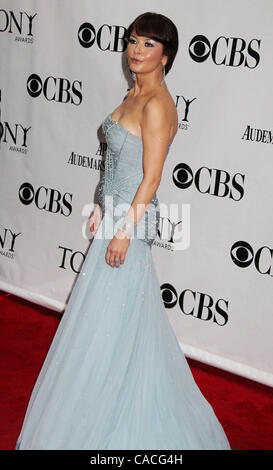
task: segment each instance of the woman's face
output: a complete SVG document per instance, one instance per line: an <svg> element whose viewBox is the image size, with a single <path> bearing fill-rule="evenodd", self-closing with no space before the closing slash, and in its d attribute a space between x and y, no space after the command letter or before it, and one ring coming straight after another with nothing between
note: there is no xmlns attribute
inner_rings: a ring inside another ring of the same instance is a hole
<svg viewBox="0 0 273 470"><path fill-rule="evenodd" d="M167 56L163 56L163 45L159 42L153 39L146 37L142 36L138 36L135 31L132 31L128 41L127 51L128 63L130 68L132 72L139 73L146 73L150 72L154 70L158 67L162 70L162 66L166 64L167 60Z"/></svg>

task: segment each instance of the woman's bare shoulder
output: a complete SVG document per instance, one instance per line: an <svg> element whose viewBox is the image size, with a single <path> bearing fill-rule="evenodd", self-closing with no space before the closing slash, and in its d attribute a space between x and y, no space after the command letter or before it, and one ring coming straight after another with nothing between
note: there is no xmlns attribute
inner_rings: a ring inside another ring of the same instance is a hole
<svg viewBox="0 0 273 470"><path fill-rule="evenodd" d="M165 93L163 94L159 93L153 95L148 99L143 107L142 111L143 115L146 119L151 119L151 120L155 119L159 122L168 124L172 127L176 127L178 120L177 110L174 101L169 93Z"/></svg>

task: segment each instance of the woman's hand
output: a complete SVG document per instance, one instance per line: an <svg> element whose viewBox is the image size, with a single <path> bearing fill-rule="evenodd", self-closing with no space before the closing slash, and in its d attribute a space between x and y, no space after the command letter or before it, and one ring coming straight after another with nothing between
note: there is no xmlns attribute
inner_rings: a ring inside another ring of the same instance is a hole
<svg viewBox="0 0 273 470"><path fill-rule="evenodd" d="M105 259L107 263L108 264L113 267L119 267L121 263L122 265L124 262L126 253L128 249L130 243L130 239L125 233L120 230L119 229L109 244L106 252Z"/></svg>
<svg viewBox="0 0 273 470"><path fill-rule="evenodd" d="M98 203L95 208L92 212L90 218L90 230L93 235L94 237L96 233L101 221L102 217L102 212L100 207Z"/></svg>

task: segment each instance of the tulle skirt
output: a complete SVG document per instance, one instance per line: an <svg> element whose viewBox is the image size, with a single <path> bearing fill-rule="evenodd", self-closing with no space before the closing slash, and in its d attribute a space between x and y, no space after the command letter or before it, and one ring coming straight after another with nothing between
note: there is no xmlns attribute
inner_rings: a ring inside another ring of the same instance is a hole
<svg viewBox="0 0 273 470"><path fill-rule="evenodd" d="M151 246L141 239L131 239L124 264L114 269L105 262L105 255L110 239L98 235L98 231L90 247L31 395L21 432L15 449L89 450L128 449L137 450L230 449L226 435L211 406L202 394L194 380L192 374L170 323L162 300L159 282L153 262ZM110 226L111 221L107 213L102 221L100 234Z"/></svg>

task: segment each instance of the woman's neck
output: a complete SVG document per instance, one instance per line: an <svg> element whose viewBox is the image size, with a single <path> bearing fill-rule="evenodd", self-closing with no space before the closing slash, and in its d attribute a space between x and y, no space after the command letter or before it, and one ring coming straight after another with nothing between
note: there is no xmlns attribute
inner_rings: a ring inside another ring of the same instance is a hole
<svg viewBox="0 0 273 470"><path fill-rule="evenodd" d="M154 92L157 88L160 89L164 86L166 86L164 81L161 86L162 78L162 74L156 73L152 73L147 74L141 73L140 74L136 74L136 79L134 83L134 88L133 95L134 97L144 95L148 95L152 92Z"/></svg>

